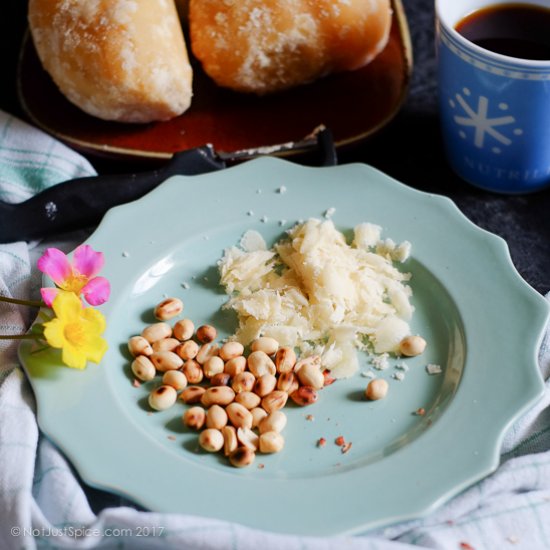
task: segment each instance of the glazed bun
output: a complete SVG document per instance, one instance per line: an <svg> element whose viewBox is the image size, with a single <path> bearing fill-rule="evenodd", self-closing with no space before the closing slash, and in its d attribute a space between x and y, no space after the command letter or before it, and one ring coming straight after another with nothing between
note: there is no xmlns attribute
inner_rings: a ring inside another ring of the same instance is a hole
<svg viewBox="0 0 550 550"><path fill-rule="evenodd" d="M89 114L107 120L139 123L169 119L182 113L190 106L192 94L192 72L174 0L30 0L28 10L30 30L41 62L60 90L70 101Z"/></svg>
<svg viewBox="0 0 550 550"><path fill-rule="evenodd" d="M193 53L201 62L204 70L217 84L237 91L261 94L284 90L334 72L356 69L370 62L387 44L391 23L391 11L389 0L190 0L189 13L190 34Z"/></svg>

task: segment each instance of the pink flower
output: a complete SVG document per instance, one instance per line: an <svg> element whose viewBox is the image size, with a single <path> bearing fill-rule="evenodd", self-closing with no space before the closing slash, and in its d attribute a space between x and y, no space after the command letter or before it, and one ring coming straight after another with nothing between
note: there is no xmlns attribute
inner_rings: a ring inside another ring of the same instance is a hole
<svg viewBox="0 0 550 550"><path fill-rule="evenodd" d="M48 248L37 262L38 269L47 275L54 281L56 288L41 288L42 298L47 306L51 306L60 289L65 291L72 292L78 296L82 294L88 303L93 306L101 305L108 300L110 293L110 284L106 278L96 276L105 263L103 253L94 251L90 245L81 245L75 249L72 264L65 253L55 248Z"/></svg>

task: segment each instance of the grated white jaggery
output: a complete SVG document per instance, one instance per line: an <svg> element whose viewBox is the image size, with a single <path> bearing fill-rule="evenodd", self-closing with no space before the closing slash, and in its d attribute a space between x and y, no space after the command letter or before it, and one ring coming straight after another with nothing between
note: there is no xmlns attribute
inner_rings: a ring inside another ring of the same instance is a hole
<svg viewBox="0 0 550 550"><path fill-rule="evenodd" d="M410 251L410 242L397 245L389 239L381 240L381 227L366 222L355 227L353 241L348 243L344 235L336 229L331 220L311 219L288 230L288 236L268 249L261 235L255 231L247 231L239 245L226 249L218 265L222 284L230 298L223 307L237 312L239 327L234 337L245 345L261 335L272 336L282 345L293 346L306 355L317 353L321 355L322 365L338 378L350 376L358 369L357 349L379 354L397 352L401 339L410 334L409 322L414 309L410 302L412 292L408 283L411 275L398 270L393 263L406 261Z"/></svg>

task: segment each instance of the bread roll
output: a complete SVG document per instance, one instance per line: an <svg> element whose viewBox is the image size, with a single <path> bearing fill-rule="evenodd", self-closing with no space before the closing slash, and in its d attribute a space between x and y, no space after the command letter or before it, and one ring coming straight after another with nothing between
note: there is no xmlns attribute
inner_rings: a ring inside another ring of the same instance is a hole
<svg viewBox="0 0 550 550"><path fill-rule="evenodd" d="M182 30L173 0L30 0L28 10L30 30L41 62L61 91L68 99L87 113L103 119L139 123L169 119L184 112L190 105L192 93L192 74Z"/></svg>
<svg viewBox="0 0 550 550"><path fill-rule="evenodd" d="M310 81L332 72L356 69L371 61L386 45L391 25L391 11L389 0L190 0L189 19L192 49L207 74L218 84L239 91L261 94L282 90Z"/></svg>

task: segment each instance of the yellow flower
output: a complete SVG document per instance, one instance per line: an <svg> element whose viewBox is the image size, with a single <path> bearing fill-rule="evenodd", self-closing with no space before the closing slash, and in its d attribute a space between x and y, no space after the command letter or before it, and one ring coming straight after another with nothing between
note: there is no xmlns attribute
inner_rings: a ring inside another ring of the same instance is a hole
<svg viewBox="0 0 550 550"><path fill-rule="evenodd" d="M81 301L73 292L60 291L53 301L52 306L56 317L44 324L44 336L49 345L62 350L62 362L71 368L84 369L88 360L98 364L107 350L107 341L100 336L106 327L105 317L94 308L83 308Z"/></svg>

